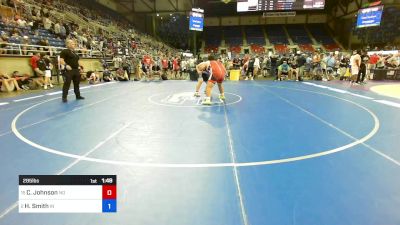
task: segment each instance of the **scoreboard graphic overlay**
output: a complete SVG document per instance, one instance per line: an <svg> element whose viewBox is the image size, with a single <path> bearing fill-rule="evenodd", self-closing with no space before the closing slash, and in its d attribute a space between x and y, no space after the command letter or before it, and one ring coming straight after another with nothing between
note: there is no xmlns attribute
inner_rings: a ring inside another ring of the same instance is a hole
<svg viewBox="0 0 400 225"><path fill-rule="evenodd" d="M117 210L117 179L116 175L19 175L19 212L22 213L115 213Z"/></svg>
<svg viewBox="0 0 400 225"><path fill-rule="evenodd" d="M238 0L237 5L237 12L260 11L270 11L303 10L309 10L324 9L325 5L325 0Z"/></svg>

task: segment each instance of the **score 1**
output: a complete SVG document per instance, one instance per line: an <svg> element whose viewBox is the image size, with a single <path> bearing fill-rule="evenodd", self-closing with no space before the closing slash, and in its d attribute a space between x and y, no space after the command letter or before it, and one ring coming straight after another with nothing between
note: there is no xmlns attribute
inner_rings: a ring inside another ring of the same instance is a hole
<svg viewBox="0 0 400 225"><path fill-rule="evenodd" d="M116 185L102 185L102 212L116 212L116 195L117 197Z"/></svg>

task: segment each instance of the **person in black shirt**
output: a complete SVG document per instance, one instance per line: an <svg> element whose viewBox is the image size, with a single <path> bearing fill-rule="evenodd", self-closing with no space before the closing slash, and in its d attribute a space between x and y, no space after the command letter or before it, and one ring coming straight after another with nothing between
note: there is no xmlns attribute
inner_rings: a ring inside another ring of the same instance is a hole
<svg viewBox="0 0 400 225"><path fill-rule="evenodd" d="M360 69L357 78L356 83L364 83L365 75L366 75L367 65L369 61L369 57L365 51L364 50L361 56L362 62L361 60Z"/></svg>
<svg viewBox="0 0 400 225"><path fill-rule="evenodd" d="M239 69L240 67L240 61L238 57L235 57L233 60L233 68L235 69Z"/></svg>
<svg viewBox="0 0 400 225"><path fill-rule="evenodd" d="M246 68L246 75L245 80L248 80L249 76L250 73L250 75L251 80L253 80L254 74L254 66L255 60L254 56L251 56L249 60L244 64L244 68Z"/></svg>
<svg viewBox="0 0 400 225"><path fill-rule="evenodd" d="M297 68L298 79L302 79L303 75L304 77L304 72L306 61L305 54L299 54L296 59L297 63L298 70Z"/></svg>
<svg viewBox="0 0 400 225"><path fill-rule="evenodd" d="M66 79L63 86L62 101L63 102L67 102L67 99L68 91L72 80L74 85L74 90L76 97L77 100L81 100L85 98L80 95L79 85L80 81L80 73L79 56L73 51L76 47L76 43L75 41L70 39L71 40L67 40L66 45L67 45L67 49L62 50L60 54L60 64L66 68L66 74L65 72Z"/></svg>
<svg viewBox="0 0 400 225"><path fill-rule="evenodd" d="M277 75L278 61L278 56L276 55L271 55L270 60L270 75L274 77L275 77L276 81L278 79Z"/></svg>
<svg viewBox="0 0 400 225"><path fill-rule="evenodd" d="M340 80L345 80L346 78L345 76L347 71L349 68L350 61L348 56L343 56L340 62L339 67Z"/></svg>

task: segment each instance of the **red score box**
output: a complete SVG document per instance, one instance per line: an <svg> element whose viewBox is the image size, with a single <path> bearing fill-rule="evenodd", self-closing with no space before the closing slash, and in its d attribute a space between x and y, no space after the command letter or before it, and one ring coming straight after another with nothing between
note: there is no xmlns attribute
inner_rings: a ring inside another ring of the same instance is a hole
<svg viewBox="0 0 400 225"><path fill-rule="evenodd" d="M116 199L117 195L116 185L102 185L102 198L105 199Z"/></svg>

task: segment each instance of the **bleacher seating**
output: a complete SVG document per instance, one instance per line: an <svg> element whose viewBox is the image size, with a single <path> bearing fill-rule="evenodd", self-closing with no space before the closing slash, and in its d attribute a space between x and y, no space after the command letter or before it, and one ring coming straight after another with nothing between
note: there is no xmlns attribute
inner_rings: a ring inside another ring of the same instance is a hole
<svg viewBox="0 0 400 225"><path fill-rule="evenodd" d="M266 26L266 32L269 39L270 43L276 45L289 44L289 42L286 36L286 34L282 26L280 25L269 25L271 26Z"/></svg>
<svg viewBox="0 0 400 225"><path fill-rule="evenodd" d="M206 46L204 50L205 52L206 53L217 53L218 51L218 47L214 46L207 46L207 48Z"/></svg>
<svg viewBox="0 0 400 225"><path fill-rule="evenodd" d="M245 27L245 31L247 38L247 42L249 45L253 45L253 44L262 46L266 44L265 41L264 32L263 34L262 26L247 26Z"/></svg>
<svg viewBox="0 0 400 225"><path fill-rule="evenodd" d="M241 27L237 26L225 26L227 27L223 27L225 40L226 45L231 46L238 46L243 45L243 39Z"/></svg>
<svg viewBox="0 0 400 225"><path fill-rule="evenodd" d="M315 50L311 44L300 44L298 45L301 52L308 53L313 53Z"/></svg>
<svg viewBox="0 0 400 225"><path fill-rule="evenodd" d="M204 34L206 47L216 47L220 46L221 42L221 35L222 31L221 31L220 27L206 27L204 30Z"/></svg>
<svg viewBox="0 0 400 225"><path fill-rule="evenodd" d="M286 28L290 36L294 43L299 44L312 44L312 41L308 34L303 25L287 25Z"/></svg>
<svg viewBox="0 0 400 225"><path fill-rule="evenodd" d="M337 51L341 50L340 46L339 46L335 43L331 44L325 44L323 45L326 50L329 51Z"/></svg>
<svg viewBox="0 0 400 225"><path fill-rule="evenodd" d="M20 32L21 36L20 38L10 37L8 41L10 43L21 44L22 38L23 36L27 36L30 40L31 44L36 44L42 39L46 39L48 40L50 45L56 47L65 47L65 41L57 38L56 37L55 35L44 29L38 29L38 34L40 35L35 37L33 29L32 31L30 27L20 27L13 25L7 25L3 23L1 23L0 27L0 31L4 31L9 32L15 29Z"/></svg>
<svg viewBox="0 0 400 225"><path fill-rule="evenodd" d="M313 36L316 41L322 44L333 44L335 43L334 39L330 36L326 29L324 24L315 24L313 25L308 25L308 28L310 32Z"/></svg>
<svg viewBox="0 0 400 225"><path fill-rule="evenodd" d="M253 53L258 53L256 54L263 53L265 52L265 48L264 47L259 45L253 45L255 44L251 45L251 49Z"/></svg>
<svg viewBox="0 0 400 225"><path fill-rule="evenodd" d="M232 53L236 53L237 54L241 53L241 47L239 46L232 46L229 48Z"/></svg>
<svg viewBox="0 0 400 225"><path fill-rule="evenodd" d="M289 49L287 45L277 44L279 45L274 45L275 51L279 54L285 54L289 53L290 50Z"/></svg>

